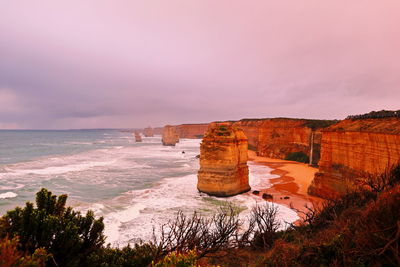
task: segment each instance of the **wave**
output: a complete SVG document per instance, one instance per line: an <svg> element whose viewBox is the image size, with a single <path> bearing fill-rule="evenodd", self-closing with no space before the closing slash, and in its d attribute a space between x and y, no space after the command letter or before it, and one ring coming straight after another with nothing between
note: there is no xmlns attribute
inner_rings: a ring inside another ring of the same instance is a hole
<svg viewBox="0 0 400 267"><path fill-rule="evenodd" d="M7 182L6 185L0 185L0 190L15 190L20 189L26 186L23 184L15 183L11 182Z"/></svg>
<svg viewBox="0 0 400 267"><path fill-rule="evenodd" d="M14 198L18 196L16 193L12 192L7 192L5 193L1 193L0 195L0 199Z"/></svg>
<svg viewBox="0 0 400 267"><path fill-rule="evenodd" d="M160 181L158 185L148 189L130 191L108 202L101 203L101 208L98 210L99 203L94 204L91 208L96 210L96 214L105 217L105 234L109 242L114 246L123 246L141 240L151 240L153 233L153 225L158 234L157 226L164 224L173 219L177 211L182 210L185 214L189 215L196 211L200 212L205 216L209 216L217 210L218 206L226 201L230 202L245 209L240 215L240 219L245 220L250 214L251 208L255 205L262 203L270 203L263 200L249 192L244 194L221 199L198 192L197 187L197 174L186 175L186 176L171 178L166 178ZM250 164L250 172L249 181L253 189L262 188L269 184L268 180L276 176L270 174L270 169L265 166ZM284 222L293 222L298 219L296 212L282 205L275 204L279 210L277 218L282 222L282 227L285 227Z"/></svg>
<svg viewBox="0 0 400 267"><path fill-rule="evenodd" d="M99 162L92 162L77 164L67 164L63 166L58 166L41 168L25 169L8 169L9 173L4 173L0 174L3 176L16 175L25 175L29 174L44 175L53 175L62 174L70 172L78 172L86 170L92 168L96 167L109 165L113 164L117 160L109 160L111 161Z"/></svg>

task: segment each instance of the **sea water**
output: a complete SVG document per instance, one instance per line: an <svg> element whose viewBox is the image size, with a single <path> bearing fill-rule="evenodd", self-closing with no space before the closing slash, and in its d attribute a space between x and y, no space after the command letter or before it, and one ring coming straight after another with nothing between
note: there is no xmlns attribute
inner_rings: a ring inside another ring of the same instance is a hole
<svg viewBox="0 0 400 267"><path fill-rule="evenodd" d="M205 216L212 216L219 206L231 202L241 209L240 217L244 220L248 217L252 206L265 202L250 192L229 198L218 198L199 193L196 187L199 164L198 156L201 139L183 139L174 147L162 146L160 136L143 138L143 142L137 144L131 133L114 130L71 130L69 131L0 131L0 215L5 214L7 210L23 205L27 201L34 201L36 192L44 187L56 194L68 194L68 204L81 211L93 210L96 216L104 216L105 232L108 242L115 246L121 246L141 240L149 240L152 236L154 228L156 233L159 226L173 220L177 212L181 211L189 215L196 211ZM270 187L269 179L276 177L270 173L271 169L266 166L249 162L249 181L253 190ZM283 224L293 222L298 218L295 212L284 206L279 205L279 218Z"/></svg>

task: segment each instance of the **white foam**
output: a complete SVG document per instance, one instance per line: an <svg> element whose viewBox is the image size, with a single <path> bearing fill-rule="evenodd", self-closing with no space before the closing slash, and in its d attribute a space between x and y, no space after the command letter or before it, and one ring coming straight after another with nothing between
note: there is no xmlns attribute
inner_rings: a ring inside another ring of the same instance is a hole
<svg viewBox="0 0 400 267"><path fill-rule="evenodd" d="M12 192L8 192L0 194L0 199L14 198L18 196L16 193Z"/></svg>
<svg viewBox="0 0 400 267"><path fill-rule="evenodd" d="M51 167L47 167L42 169L38 169L18 170L14 171L14 173L21 174L31 174L46 175L50 175L61 174L71 172L77 172L86 170L95 167L110 165L114 163L115 163L115 159L110 161L100 162L92 162L77 164L73 164L62 166Z"/></svg>
<svg viewBox="0 0 400 267"><path fill-rule="evenodd" d="M26 185L22 184L14 183L8 183L10 184L0 186L0 190L16 190L24 187Z"/></svg>
<svg viewBox="0 0 400 267"><path fill-rule="evenodd" d="M112 205L129 205L125 209L103 214L105 217L105 231L108 241L114 246L122 246L139 239L146 240L150 240L152 236L154 226L157 234L157 227L175 218L176 212L180 210L189 215L195 211L207 210L211 211L217 209L217 205L204 200L204 197L211 198L220 201L228 201L247 209L240 214L240 219L245 221L250 214L251 208L258 204L273 205L250 193L250 192L232 197L226 198L222 198L210 197L204 194L199 193L197 189L197 174L192 174L183 177L167 178L163 179L158 186L149 189L129 191L120 203L118 197ZM250 164L250 174L249 181L253 188L264 188L268 184L268 179L275 176L270 174L271 169L265 166L260 165ZM285 222L293 222L298 219L296 212L282 205L274 204L278 209L278 218L281 222L281 227L285 227Z"/></svg>

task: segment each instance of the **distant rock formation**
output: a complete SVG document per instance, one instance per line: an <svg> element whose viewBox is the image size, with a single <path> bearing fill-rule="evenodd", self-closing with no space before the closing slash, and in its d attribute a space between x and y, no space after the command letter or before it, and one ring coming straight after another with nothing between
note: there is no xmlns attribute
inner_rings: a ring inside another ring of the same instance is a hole
<svg viewBox="0 0 400 267"><path fill-rule="evenodd" d="M312 184L309 188L309 193L325 198L333 198L346 192L353 187L369 174L378 174L383 172L387 168L400 162L400 118L395 117L390 118L347 119L339 123L327 128L322 131L321 153L321 157L319 165L319 172L316 174Z"/></svg>
<svg viewBox="0 0 400 267"><path fill-rule="evenodd" d="M199 191L212 195L225 197L235 195L250 190L248 179L247 152L248 148L247 139L243 131L232 125L227 123L211 123L202 141L200 149L200 169L198 173L198 182L197 187Z"/></svg>
<svg viewBox="0 0 400 267"><path fill-rule="evenodd" d="M162 142L164 146L175 146L179 141L179 137L176 131L174 126L168 125L166 125L163 130L162 137Z"/></svg>
<svg viewBox="0 0 400 267"><path fill-rule="evenodd" d="M154 130L153 131L154 135L162 135L164 128L165 127L156 127L152 129Z"/></svg>
<svg viewBox="0 0 400 267"><path fill-rule="evenodd" d="M134 134L135 138L135 141L138 142L142 142L142 138L139 132L135 132Z"/></svg>
<svg viewBox="0 0 400 267"><path fill-rule="evenodd" d="M180 138L197 139L201 139L204 135L208 128L208 124L182 124L174 126Z"/></svg>
<svg viewBox="0 0 400 267"><path fill-rule="evenodd" d="M146 127L148 128L145 128L143 132L145 137L153 137L154 135L153 129L150 127Z"/></svg>

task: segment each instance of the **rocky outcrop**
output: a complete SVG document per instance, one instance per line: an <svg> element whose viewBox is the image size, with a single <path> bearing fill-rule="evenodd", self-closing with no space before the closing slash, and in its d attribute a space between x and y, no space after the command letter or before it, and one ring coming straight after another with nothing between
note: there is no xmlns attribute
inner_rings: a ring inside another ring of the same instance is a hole
<svg viewBox="0 0 400 267"><path fill-rule="evenodd" d="M135 132L134 134L135 138L135 141L138 142L142 142L142 138L139 132Z"/></svg>
<svg viewBox="0 0 400 267"><path fill-rule="evenodd" d="M248 146L247 139L243 131L232 125L224 123L211 123L203 138L200 149L200 169L198 173L198 183L197 187L199 191L216 196L230 196L245 192L250 190L248 179L247 152Z"/></svg>
<svg viewBox="0 0 400 267"><path fill-rule="evenodd" d="M316 175L309 189L309 193L322 197L329 198L335 197L354 187L360 179L362 180L367 174L377 174L382 172L393 164L397 164L400 160L400 118L386 118L384 119L363 119L359 120L347 119L322 131L321 152L321 157L319 165L319 171Z"/></svg>
<svg viewBox="0 0 400 267"><path fill-rule="evenodd" d="M153 129L150 127L148 127L144 129L143 132L145 137L152 137L154 136Z"/></svg>
<svg viewBox="0 0 400 267"><path fill-rule="evenodd" d="M163 130L162 137L162 142L164 146L175 146L179 141L179 137L176 131L174 126L169 125L165 125Z"/></svg>
<svg viewBox="0 0 400 267"><path fill-rule="evenodd" d="M186 138L191 139L202 138L207 130L209 124L180 124L182 125L178 125L174 126L179 136L179 138Z"/></svg>
<svg viewBox="0 0 400 267"><path fill-rule="evenodd" d="M272 158L285 159L290 153L299 152L303 153L309 157L312 155L312 164L317 164L319 159L319 153L321 137L321 128L331 125L337 121L317 120L296 119L282 118L273 118L271 119L244 119L233 123L233 125L242 128L248 138L249 149L256 151L258 155Z"/></svg>

